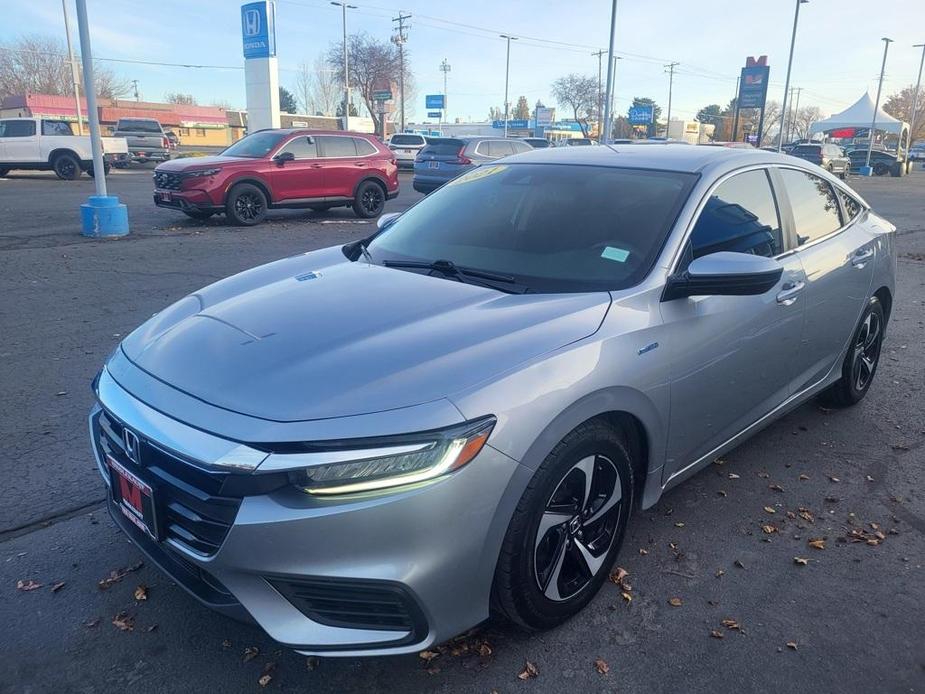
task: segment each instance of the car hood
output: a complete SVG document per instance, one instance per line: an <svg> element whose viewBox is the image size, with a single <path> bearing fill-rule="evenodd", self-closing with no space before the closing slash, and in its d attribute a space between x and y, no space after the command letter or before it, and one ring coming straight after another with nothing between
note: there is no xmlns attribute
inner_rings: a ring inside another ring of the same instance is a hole
<svg viewBox="0 0 925 694"><path fill-rule="evenodd" d="M246 164L252 164L256 159L215 155L217 156L186 157L169 160L160 164L156 168L157 171L164 171L177 173L205 168L218 165Z"/></svg>
<svg viewBox="0 0 925 694"><path fill-rule="evenodd" d="M444 398L597 331L611 302L609 293L516 295L427 275L347 260L338 247L285 259L231 277L183 299L146 322L123 341L122 350L133 363L156 378L207 403L239 413L275 421L299 421L356 415L407 407Z"/></svg>

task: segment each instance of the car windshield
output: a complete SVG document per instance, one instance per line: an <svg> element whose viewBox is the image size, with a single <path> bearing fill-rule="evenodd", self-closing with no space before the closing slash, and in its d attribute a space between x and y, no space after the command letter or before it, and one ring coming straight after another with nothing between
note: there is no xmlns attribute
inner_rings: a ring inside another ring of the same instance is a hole
<svg viewBox="0 0 925 694"><path fill-rule="evenodd" d="M651 268L697 175L640 169L569 165L533 164L485 165L455 179L411 208L367 245L374 262L413 260L428 262L446 259L461 267L512 276L532 292L602 291L630 287L641 281Z"/></svg>
<svg viewBox="0 0 925 694"><path fill-rule="evenodd" d="M393 145L423 145L424 143L422 136L410 135L393 135L390 140L389 143Z"/></svg>
<svg viewBox="0 0 925 694"><path fill-rule="evenodd" d="M819 154L821 151L821 146L817 145L799 145L791 150L791 153L795 155L802 154Z"/></svg>
<svg viewBox="0 0 925 694"><path fill-rule="evenodd" d="M243 138L226 149L221 154L225 156L251 158L261 158L266 156L275 148L282 138L283 134L272 131L254 133Z"/></svg>
<svg viewBox="0 0 925 694"><path fill-rule="evenodd" d="M117 125L117 130L122 131L146 132L159 134L162 132L159 122L146 120L120 120Z"/></svg>

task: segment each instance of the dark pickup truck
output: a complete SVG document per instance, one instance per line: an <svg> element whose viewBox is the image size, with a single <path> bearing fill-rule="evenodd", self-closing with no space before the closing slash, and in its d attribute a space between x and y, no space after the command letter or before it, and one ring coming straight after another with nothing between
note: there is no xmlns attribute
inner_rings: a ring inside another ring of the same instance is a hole
<svg viewBox="0 0 925 694"><path fill-rule="evenodd" d="M138 118L123 118L118 121L113 136L125 138L127 142L128 152L114 159L113 166L123 168L132 162L144 163L149 161L162 162L170 159L170 142L161 125L157 120Z"/></svg>

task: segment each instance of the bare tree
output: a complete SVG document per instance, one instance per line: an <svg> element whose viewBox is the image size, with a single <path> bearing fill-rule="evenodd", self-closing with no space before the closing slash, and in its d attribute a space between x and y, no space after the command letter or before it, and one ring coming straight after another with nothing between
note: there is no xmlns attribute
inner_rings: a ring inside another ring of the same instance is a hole
<svg viewBox="0 0 925 694"><path fill-rule="evenodd" d="M33 35L20 37L0 44L0 98L11 95L31 93L69 96L72 92L71 70L64 42L49 36ZM95 64L94 68L97 94L103 97L114 98L128 94L131 90L130 82L118 76L106 66Z"/></svg>
<svg viewBox="0 0 925 694"><path fill-rule="evenodd" d="M210 103L211 106L216 107L222 109L226 111L233 110L231 103L225 99L213 99Z"/></svg>
<svg viewBox="0 0 925 694"><path fill-rule="evenodd" d="M176 92L169 92L164 95L164 99L166 103L185 105L196 105L197 101L193 95Z"/></svg>
<svg viewBox="0 0 925 694"><path fill-rule="evenodd" d="M313 72L311 67L307 62L302 61L297 68L294 87L293 91L298 105L302 113L311 114L315 112L313 100Z"/></svg>
<svg viewBox="0 0 925 694"><path fill-rule="evenodd" d="M585 137L588 137L587 120L593 112L598 96L597 79L572 73L566 76L556 79L551 86L551 92L553 97L560 106L567 106L572 110L574 118L579 124Z"/></svg>
<svg viewBox="0 0 925 694"><path fill-rule="evenodd" d="M318 56L312 66L311 95L310 99L313 109L312 113L328 116L333 116L343 98L342 81L338 84L337 71L330 68L324 56Z"/></svg>
<svg viewBox="0 0 925 694"><path fill-rule="evenodd" d="M887 97L882 109L888 114L908 124L912 123L912 104L915 90L915 86L911 85ZM911 141L925 137L925 87L921 87L916 104L916 112L914 120L916 132L911 133Z"/></svg>
<svg viewBox="0 0 925 694"><path fill-rule="evenodd" d="M819 107L813 106L800 107L794 117L793 124L793 128L794 136L798 139L807 139L809 136L809 130L812 125L824 117Z"/></svg>

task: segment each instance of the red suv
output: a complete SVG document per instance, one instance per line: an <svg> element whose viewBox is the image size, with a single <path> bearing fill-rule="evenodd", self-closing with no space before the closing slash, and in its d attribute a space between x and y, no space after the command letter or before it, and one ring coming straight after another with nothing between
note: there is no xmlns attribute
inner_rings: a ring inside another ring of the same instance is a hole
<svg viewBox="0 0 925 694"><path fill-rule="evenodd" d="M270 208L306 208L318 211L341 206L352 206L358 217L371 218L382 214L385 201L398 196L399 186L395 155L374 137L359 133L284 129L261 130L245 137L226 149L218 156L175 159L159 165L154 172L154 201L157 206L176 209L195 219L205 219L214 214L224 212L229 220L236 225L252 225L261 222Z"/></svg>

